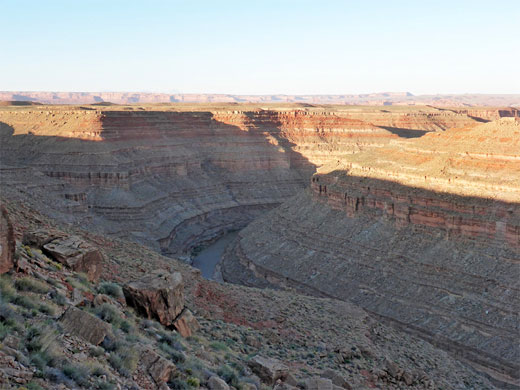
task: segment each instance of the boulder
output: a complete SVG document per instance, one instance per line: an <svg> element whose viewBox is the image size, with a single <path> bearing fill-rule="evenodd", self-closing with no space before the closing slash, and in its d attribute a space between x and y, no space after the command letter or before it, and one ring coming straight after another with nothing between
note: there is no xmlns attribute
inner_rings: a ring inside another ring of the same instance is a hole
<svg viewBox="0 0 520 390"><path fill-rule="evenodd" d="M185 308L182 312L177 318L174 322L174 326L178 333L183 337L189 337L201 327L198 322L189 309Z"/></svg>
<svg viewBox="0 0 520 390"><path fill-rule="evenodd" d="M327 378L315 377L310 377L312 378L308 378L305 382L305 386L306 390L333 390L333 386L332 380L331 380Z"/></svg>
<svg viewBox="0 0 520 390"><path fill-rule="evenodd" d="M140 279L123 286L123 291L128 305L134 307L138 313L150 319L155 319L165 326L171 326L184 307L183 282L181 274L177 272L171 273L166 270L155 270L145 275Z"/></svg>
<svg viewBox="0 0 520 390"><path fill-rule="evenodd" d="M269 385L273 385L278 379L285 380L289 372L288 367L277 359L263 357L258 355L249 360L248 364L252 371L265 383Z"/></svg>
<svg viewBox="0 0 520 390"><path fill-rule="evenodd" d="M12 269L14 265L15 243L13 228L6 209L2 204L0 207L0 274L5 273Z"/></svg>
<svg viewBox="0 0 520 390"><path fill-rule="evenodd" d="M43 250L57 261L65 265L76 272L84 272L90 281L96 281L99 277L102 271L103 257L99 249L89 244L79 237L75 236L67 236L69 237L57 238L43 245Z"/></svg>
<svg viewBox="0 0 520 390"><path fill-rule="evenodd" d="M66 234L57 231L44 229L38 229L26 232L25 232L22 239L22 243L25 245L42 249L44 245L49 243L54 240L59 238L63 238L67 236Z"/></svg>
<svg viewBox="0 0 520 390"><path fill-rule="evenodd" d="M140 361L142 365L152 378L158 386L159 385L168 381L172 373L177 367L170 361L162 357L155 352L149 347L147 347L142 350L141 357Z"/></svg>
<svg viewBox="0 0 520 390"><path fill-rule="evenodd" d="M337 372L331 369L326 369L328 370L323 371L321 375L323 378L327 378L331 380L333 384L333 385L349 390L351 389L351 387L344 377Z"/></svg>
<svg viewBox="0 0 520 390"><path fill-rule="evenodd" d="M225 381L220 378L216 376L212 376L208 381L208 388L211 390L230 390L229 386Z"/></svg>
<svg viewBox="0 0 520 390"><path fill-rule="evenodd" d="M65 312L60 319L62 325L66 332L70 333L77 336L94 345L98 345L102 343L106 336L111 336L111 326L107 323L89 313L71 306Z"/></svg>

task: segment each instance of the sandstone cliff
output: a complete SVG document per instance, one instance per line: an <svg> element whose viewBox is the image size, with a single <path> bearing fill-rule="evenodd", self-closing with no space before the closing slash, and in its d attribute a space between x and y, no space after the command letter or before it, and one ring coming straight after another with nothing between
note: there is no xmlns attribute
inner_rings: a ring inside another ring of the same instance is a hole
<svg viewBox="0 0 520 390"><path fill-rule="evenodd" d="M451 129L443 133L433 133L414 140L396 140L368 153L358 153L332 167L333 171L314 175L306 192L291 199L269 214L255 221L241 232L233 247L228 249L222 269L225 280L257 285L256 279L263 279L272 284L351 301L399 327L429 340L472 364L479 370L503 382L518 384L520 363L519 327L520 253L520 124L512 118L461 129Z"/></svg>

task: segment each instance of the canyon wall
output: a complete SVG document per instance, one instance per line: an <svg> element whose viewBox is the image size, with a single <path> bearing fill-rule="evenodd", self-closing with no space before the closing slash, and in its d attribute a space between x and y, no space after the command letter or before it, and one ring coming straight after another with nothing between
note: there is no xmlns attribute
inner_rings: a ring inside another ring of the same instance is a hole
<svg viewBox="0 0 520 390"><path fill-rule="evenodd" d="M428 134L418 139L393 140L383 147L352 155L327 171L323 170L309 181L308 190L292 198L245 228L227 251L221 268L225 280L251 285L272 285L351 301L400 328L418 335L447 350L505 386L518 386L520 367L520 180L520 123L513 118L504 118L499 121Z"/></svg>
<svg viewBox="0 0 520 390"><path fill-rule="evenodd" d="M399 138L399 132L405 131L407 136L415 136L456 126L471 126L479 122L465 114L428 107L387 109L360 107L319 108L285 107L266 109L253 105L236 107L204 105L186 106L171 105L141 107L55 106L1 107L0 114L2 151L1 156L1 179L10 194L32 202L52 216L115 236L133 239L168 253L187 252L201 243L213 239L226 231L241 228L255 217L281 203L301 189L319 166L338 163L353 154L381 147Z"/></svg>

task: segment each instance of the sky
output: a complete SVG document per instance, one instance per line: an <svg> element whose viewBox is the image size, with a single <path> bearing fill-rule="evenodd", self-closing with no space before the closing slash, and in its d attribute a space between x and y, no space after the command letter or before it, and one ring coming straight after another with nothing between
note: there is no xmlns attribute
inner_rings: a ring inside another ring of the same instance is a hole
<svg viewBox="0 0 520 390"><path fill-rule="evenodd" d="M432 0L379 0L340 1L314 0L166 1L100 0L64 1L0 0L0 91L130 91L180 93L279 94L352 94L388 91L408 91L416 94L457 93L520 93L520 0Z"/></svg>

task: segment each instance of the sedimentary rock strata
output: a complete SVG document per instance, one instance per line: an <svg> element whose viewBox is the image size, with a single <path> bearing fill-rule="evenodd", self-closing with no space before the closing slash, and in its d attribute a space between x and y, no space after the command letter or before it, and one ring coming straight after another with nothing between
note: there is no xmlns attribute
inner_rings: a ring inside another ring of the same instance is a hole
<svg viewBox="0 0 520 390"><path fill-rule="evenodd" d="M2 149L0 174L7 191L16 197L23 197L29 202L38 202L37 208L46 209L49 215L115 236L133 239L168 253L188 252L199 244L217 237L225 231L242 228L257 216L276 206L304 187L309 177L319 166L337 163L361 151L377 150L401 137L414 137L432 131L469 126L479 123L474 117L479 112L477 108L470 114L428 107L414 108L380 108L338 107L323 108L239 106L208 106L97 107L93 106L75 107L5 107L0 110L0 118ZM485 109L485 115L501 115L497 109Z"/></svg>
<svg viewBox="0 0 520 390"><path fill-rule="evenodd" d="M254 222L241 232L233 247L227 251L222 270L224 279L255 285L254 276L275 285L352 301L401 328L425 338L475 365L480 370L503 382L517 383L520 364L519 346L520 238L520 164L520 124L513 119L502 120L464 129L429 134L417 140L396 140L379 149L354 155L327 174L317 174L312 178L308 191L291 199L269 214Z"/></svg>

